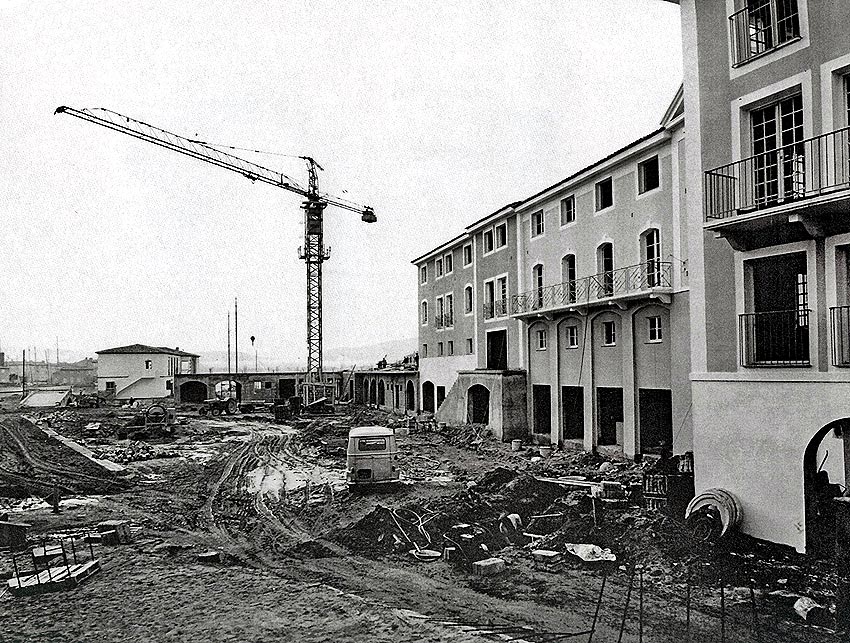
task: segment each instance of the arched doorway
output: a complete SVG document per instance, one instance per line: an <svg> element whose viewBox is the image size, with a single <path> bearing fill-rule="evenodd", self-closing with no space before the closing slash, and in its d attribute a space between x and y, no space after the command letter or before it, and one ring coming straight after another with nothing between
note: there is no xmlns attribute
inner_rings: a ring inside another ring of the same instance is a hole
<svg viewBox="0 0 850 643"><path fill-rule="evenodd" d="M208 390L205 383L198 381L189 381L180 385L179 389L180 401L184 403L198 403L202 402L208 398Z"/></svg>
<svg viewBox="0 0 850 643"><path fill-rule="evenodd" d="M433 383L429 381L425 381L422 386L422 407L424 411L432 413L435 411L435 387Z"/></svg>
<svg viewBox="0 0 850 643"><path fill-rule="evenodd" d="M486 387L480 384L475 384L468 389L467 394L467 422L474 424L489 424L489 414L490 392Z"/></svg>
<svg viewBox="0 0 850 643"><path fill-rule="evenodd" d="M415 388L412 381L408 380L406 387L406 394L405 407L406 411L415 411Z"/></svg>
<svg viewBox="0 0 850 643"><path fill-rule="evenodd" d="M234 398L238 401L241 400L242 387L240 383L233 380L229 381L226 380L218 382L215 386L215 392L217 398L226 399L229 397Z"/></svg>
<svg viewBox="0 0 850 643"><path fill-rule="evenodd" d="M383 380L379 380L378 384L377 397L377 402L379 406L385 406L385 386Z"/></svg>
<svg viewBox="0 0 850 643"><path fill-rule="evenodd" d="M375 380L371 380L370 389L369 403L373 405L377 405L377 386Z"/></svg>
<svg viewBox="0 0 850 643"><path fill-rule="evenodd" d="M804 497L805 507L805 535L806 553L818 557L828 557L834 554L835 538L835 504L831 499L840 495L846 486L846 471L844 457L846 451L845 442L850 434L850 417L831 422L820 429L814 436L805 449L803 460Z"/></svg>

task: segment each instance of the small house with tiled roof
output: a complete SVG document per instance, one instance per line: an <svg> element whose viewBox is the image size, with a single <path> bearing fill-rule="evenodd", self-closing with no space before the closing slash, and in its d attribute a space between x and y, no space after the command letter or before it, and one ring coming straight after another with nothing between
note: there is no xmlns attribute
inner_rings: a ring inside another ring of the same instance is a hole
<svg viewBox="0 0 850 643"><path fill-rule="evenodd" d="M159 347L140 344L132 344L98 351L98 390L106 395L115 399L155 399L173 396L174 375L186 373L191 374L196 373L199 355L182 351L178 348Z"/></svg>

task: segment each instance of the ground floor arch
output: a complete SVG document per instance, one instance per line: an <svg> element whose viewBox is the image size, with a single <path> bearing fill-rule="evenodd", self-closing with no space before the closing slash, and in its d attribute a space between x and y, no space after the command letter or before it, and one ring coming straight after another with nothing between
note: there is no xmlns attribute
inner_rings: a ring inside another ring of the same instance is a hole
<svg viewBox="0 0 850 643"><path fill-rule="evenodd" d="M489 424L490 418L490 390L481 384L473 384L467 391L467 422L475 424Z"/></svg>
<svg viewBox="0 0 850 643"><path fill-rule="evenodd" d="M415 398L415 387L412 380L408 380L406 387L406 394L405 407L406 411L415 411L416 407Z"/></svg>
<svg viewBox="0 0 850 643"><path fill-rule="evenodd" d="M425 381L422 386L422 407L424 411L434 413L435 411L435 386L433 382L429 381Z"/></svg>
<svg viewBox="0 0 850 643"><path fill-rule="evenodd" d="M379 380L377 387L377 405L381 406L385 405L385 385L383 380Z"/></svg>
<svg viewBox="0 0 850 643"><path fill-rule="evenodd" d="M180 401L187 403L200 403L209 398L207 385L202 382L194 380L181 384L179 388Z"/></svg>
<svg viewBox="0 0 850 643"><path fill-rule="evenodd" d="M850 433L850 418L843 418L829 423L817 431L808 444L803 455L803 472L805 515L805 542L806 552L815 556L826 557L833 555L835 540L835 504L832 499L842 494L847 484L845 456L847 452L846 442Z"/></svg>

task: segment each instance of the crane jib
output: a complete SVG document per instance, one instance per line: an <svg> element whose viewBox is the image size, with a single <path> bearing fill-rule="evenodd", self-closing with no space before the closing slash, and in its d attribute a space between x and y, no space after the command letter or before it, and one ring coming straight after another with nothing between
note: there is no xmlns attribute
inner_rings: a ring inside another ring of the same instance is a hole
<svg viewBox="0 0 850 643"><path fill-rule="evenodd" d="M301 156L308 164L308 188L303 188L288 176L220 150L201 141L192 140L103 108L78 109L60 105L54 114L67 114L235 172L253 181L262 181L308 198L301 206L305 211L305 244L301 257L307 263L307 339L308 351L306 381L303 391L304 401L308 403L329 395L333 399L333 387L322 381L322 262L328 258L330 252L323 246L323 209L329 205L359 213L364 222L373 223L377 220L372 208L356 204L319 192L317 170L323 169L310 156Z"/></svg>

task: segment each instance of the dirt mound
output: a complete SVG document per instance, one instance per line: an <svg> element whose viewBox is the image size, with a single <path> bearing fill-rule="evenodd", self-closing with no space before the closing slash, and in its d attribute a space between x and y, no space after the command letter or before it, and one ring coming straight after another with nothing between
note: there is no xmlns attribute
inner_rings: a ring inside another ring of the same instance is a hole
<svg viewBox="0 0 850 643"><path fill-rule="evenodd" d="M479 489L488 490L501 487L515 479L519 475L517 471L503 467L498 467L487 472L476 481Z"/></svg>

